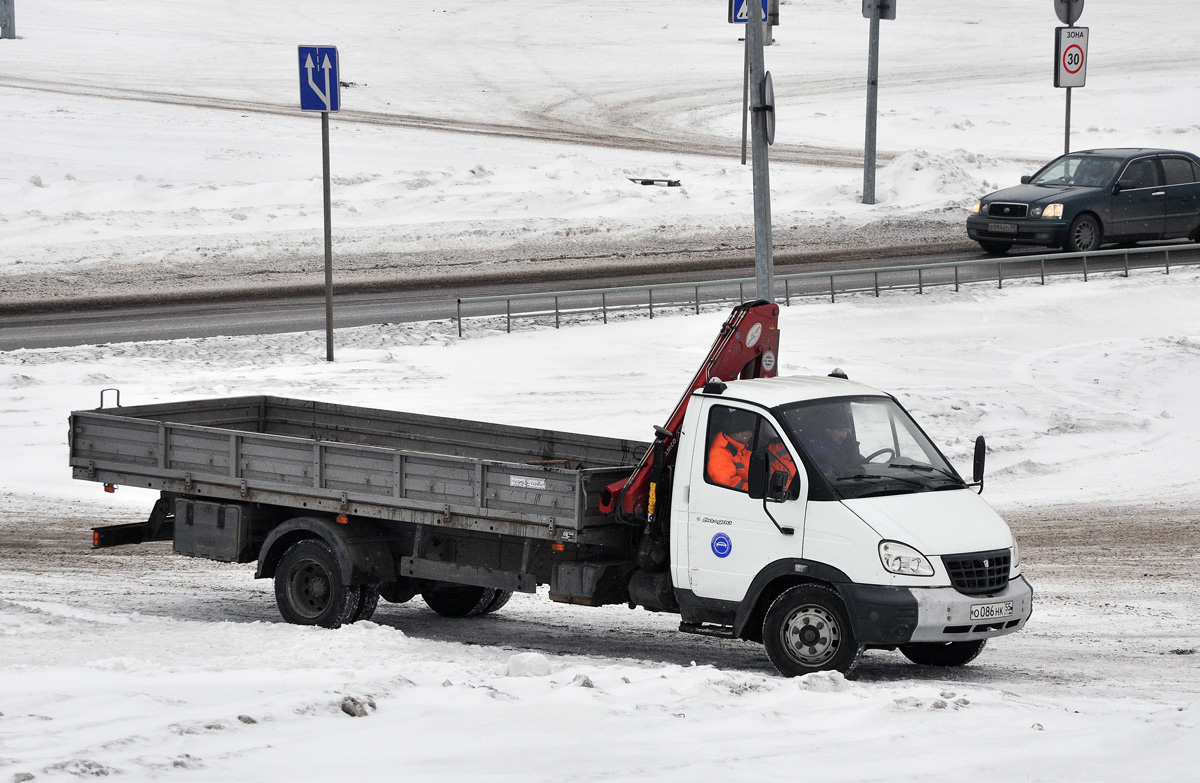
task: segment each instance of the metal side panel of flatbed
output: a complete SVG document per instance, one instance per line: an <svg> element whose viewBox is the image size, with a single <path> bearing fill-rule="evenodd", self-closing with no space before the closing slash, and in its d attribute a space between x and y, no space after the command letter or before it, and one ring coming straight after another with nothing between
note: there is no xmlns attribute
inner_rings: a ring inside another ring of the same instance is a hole
<svg viewBox="0 0 1200 783"><path fill-rule="evenodd" d="M303 511L330 512L539 538L601 544L624 539L628 531L598 511L598 495L604 486L628 475L648 444L560 432L266 396L207 400L76 411L70 419L70 461L75 478L175 492L192 496L281 505Z"/></svg>

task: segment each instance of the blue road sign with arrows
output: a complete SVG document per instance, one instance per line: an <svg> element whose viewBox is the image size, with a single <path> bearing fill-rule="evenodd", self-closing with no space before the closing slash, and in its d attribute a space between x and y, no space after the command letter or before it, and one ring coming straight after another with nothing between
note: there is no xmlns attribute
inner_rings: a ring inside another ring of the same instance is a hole
<svg viewBox="0 0 1200 783"><path fill-rule="evenodd" d="M299 46L299 76L301 109L305 111L336 112L340 110L338 54L335 46Z"/></svg>

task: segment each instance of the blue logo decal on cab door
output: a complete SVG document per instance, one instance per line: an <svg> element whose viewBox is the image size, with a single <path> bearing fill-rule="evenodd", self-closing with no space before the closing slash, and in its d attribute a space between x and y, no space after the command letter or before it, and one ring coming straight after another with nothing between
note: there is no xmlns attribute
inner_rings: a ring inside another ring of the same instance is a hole
<svg viewBox="0 0 1200 783"><path fill-rule="evenodd" d="M732 542L729 536L723 532L715 534L711 541L711 551L719 558L725 558L732 552Z"/></svg>

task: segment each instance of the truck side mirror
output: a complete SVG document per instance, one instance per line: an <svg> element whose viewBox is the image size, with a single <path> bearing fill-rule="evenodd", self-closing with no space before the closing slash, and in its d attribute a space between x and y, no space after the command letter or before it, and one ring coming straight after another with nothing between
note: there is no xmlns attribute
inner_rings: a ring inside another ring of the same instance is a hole
<svg viewBox="0 0 1200 783"><path fill-rule="evenodd" d="M783 470L774 470L769 477L766 498L772 502L781 503L787 499L790 477L787 471Z"/></svg>
<svg viewBox="0 0 1200 783"><path fill-rule="evenodd" d="M767 492L767 461L768 455L766 451L756 451L751 454L747 480L749 496L753 499L763 499Z"/></svg>
<svg viewBox="0 0 1200 783"><path fill-rule="evenodd" d="M975 440L975 446L973 464L973 483L978 484L982 492L983 479L985 470L986 448L985 438L981 435Z"/></svg>

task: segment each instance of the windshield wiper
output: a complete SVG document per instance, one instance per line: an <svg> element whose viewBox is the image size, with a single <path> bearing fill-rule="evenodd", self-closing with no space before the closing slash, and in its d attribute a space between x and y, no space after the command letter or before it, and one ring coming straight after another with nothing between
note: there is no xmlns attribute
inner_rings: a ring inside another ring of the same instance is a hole
<svg viewBox="0 0 1200 783"><path fill-rule="evenodd" d="M906 484L924 489L928 488L923 482L895 476L876 474L860 474L838 477L834 480L839 482L846 481L854 481L875 480L892 481Z"/></svg>
<svg viewBox="0 0 1200 783"><path fill-rule="evenodd" d="M897 468L908 469L916 471L922 471L933 472L953 481L957 484L963 484L961 479L946 471L937 467L920 463L889 463L888 468Z"/></svg>

